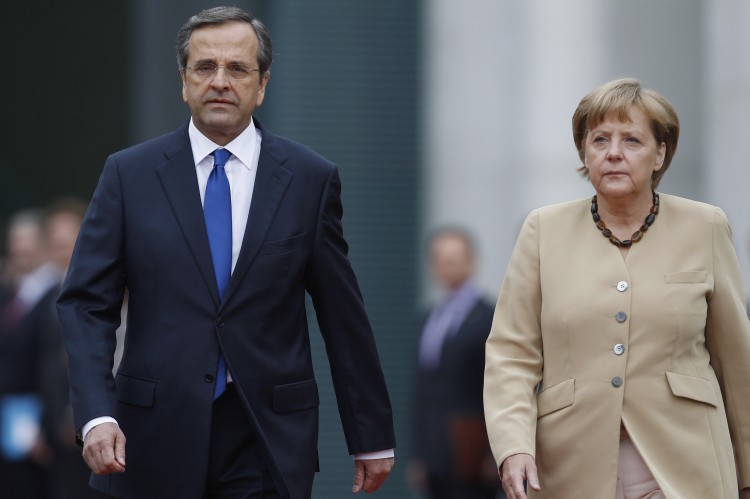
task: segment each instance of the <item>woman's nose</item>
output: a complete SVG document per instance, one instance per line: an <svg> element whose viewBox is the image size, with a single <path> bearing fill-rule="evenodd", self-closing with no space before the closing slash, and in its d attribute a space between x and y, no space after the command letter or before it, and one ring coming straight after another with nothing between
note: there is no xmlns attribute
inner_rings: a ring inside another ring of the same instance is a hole
<svg viewBox="0 0 750 499"><path fill-rule="evenodd" d="M622 158L622 147L620 142L616 140L611 140L607 152L607 159L612 160L618 160Z"/></svg>

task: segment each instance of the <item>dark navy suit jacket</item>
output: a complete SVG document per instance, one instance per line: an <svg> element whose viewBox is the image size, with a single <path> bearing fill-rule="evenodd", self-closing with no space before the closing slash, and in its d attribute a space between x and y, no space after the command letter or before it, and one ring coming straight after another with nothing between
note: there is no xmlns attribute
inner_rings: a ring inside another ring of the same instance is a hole
<svg viewBox="0 0 750 499"><path fill-rule="evenodd" d="M313 372L305 307L305 292L310 294L327 350L349 453L376 451L395 447L391 408L373 337L342 231L339 175L334 165L306 147L272 134L255 121L263 136L252 202L241 251L223 301L219 297L207 237L187 124L174 132L109 156L84 222L58 306L70 363L72 398L77 428L97 416L110 415L117 419L127 438L127 471L123 474L91 477L94 487L120 497L199 499L206 475L213 390L218 356L223 353L282 497L308 498L317 464L318 392ZM130 290L125 352L116 377L110 374L124 288Z"/></svg>

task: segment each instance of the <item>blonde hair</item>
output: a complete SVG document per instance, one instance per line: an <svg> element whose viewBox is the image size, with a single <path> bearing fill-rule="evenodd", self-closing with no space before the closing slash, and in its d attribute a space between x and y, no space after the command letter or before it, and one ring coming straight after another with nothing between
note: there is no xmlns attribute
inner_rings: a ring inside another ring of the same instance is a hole
<svg viewBox="0 0 750 499"><path fill-rule="evenodd" d="M625 121L629 120L628 112L633 107L640 107L650 119L652 133L658 144L664 143L666 148L663 166L652 174L652 186L654 190L669 166L676 150L679 136L679 122L677 114L671 104L657 92L649 89L642 89L640 81L630 78L624 78L608 82L593 90L582 99L573 115L572 124L574 142L582 162L585 161L585 142L588 131L602 122L608 114L615 113L618 119ZM576 170L584 177L588 177L588 169L584 164Z"/></svg>

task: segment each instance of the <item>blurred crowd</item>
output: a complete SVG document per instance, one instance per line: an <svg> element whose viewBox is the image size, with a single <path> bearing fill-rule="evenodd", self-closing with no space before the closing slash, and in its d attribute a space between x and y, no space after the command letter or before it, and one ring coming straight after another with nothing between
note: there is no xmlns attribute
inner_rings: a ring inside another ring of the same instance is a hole
<svg viewBox="0 0 750 499"><path fill-rule="evenodd" d="M57 499L103 497L87 487L89 473L80 456L80 449L76 444L68 393L66 358L61 339L55 303L63 279L69 264L75 242L87 205L77 199L59 199L43 209L26 209L15 214L8 220L0 266L0 480L3 496L16 499Z"/></svg>

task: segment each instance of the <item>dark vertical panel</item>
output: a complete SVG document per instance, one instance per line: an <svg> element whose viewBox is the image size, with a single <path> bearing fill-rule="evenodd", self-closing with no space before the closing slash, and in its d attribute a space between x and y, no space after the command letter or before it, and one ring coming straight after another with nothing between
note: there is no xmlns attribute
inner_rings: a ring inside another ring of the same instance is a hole
<svg viewBox="0 0 750 499"><path fill-rule="evenodd" d="M418 233L418 151L419 3L394 0L371 2L343 0L316 1L290 0L273 3L267 20L275 43L275 60L265 104L259 115L270 129L313 147L339 166L343 182L344 228L351 247L350 256L358 275L377 340L394 407L397 429L399 465L380 495L390 498L409 497L402 477L408 451L407 416L412 354L413 318L417 294L415 257ZM345 497L350 491L353 467L347 452L331 386L324 349L316 329L312 333L316 367L322 391L320 456L322 471L316 479L314 498ZM310 306L311 324L316 323Z"/></svg>
<svg viewBox="0 0 750 499"><path fill-rule="evenodd" d="M128 11L126 2L74 2L10 2L3 6L2 45L4 49L4 67L11 71L3 77L3 152L0 158L0 218L20 208L43 204L64 193L89 198L107 153L123 145L129 119L127 104L129 77L127 42Z"/></svg>

